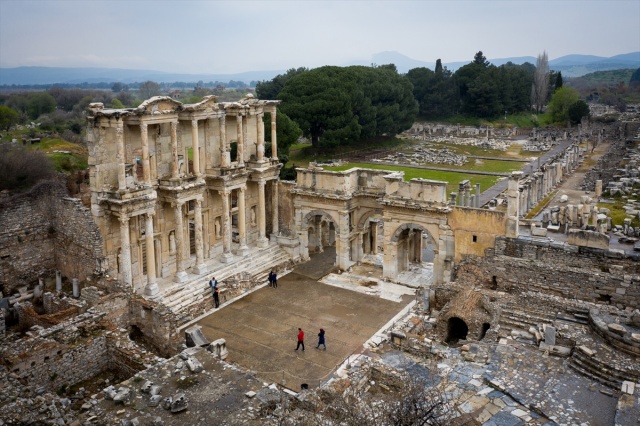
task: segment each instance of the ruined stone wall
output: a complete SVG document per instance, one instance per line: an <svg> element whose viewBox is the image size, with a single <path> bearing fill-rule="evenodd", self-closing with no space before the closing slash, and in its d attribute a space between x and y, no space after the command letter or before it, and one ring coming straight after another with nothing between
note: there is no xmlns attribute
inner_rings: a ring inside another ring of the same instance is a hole
<svg viewBox="0 0 640 426"><path fill-rule="evenodd" d="M176 354L178 346L182 341L177 333L177 322L174 314L167 308L160 304L154 303L141 298L133 298L129 304L129 324L138 328L144 336L145 342L155 347L161 356L172 356Z"/></svg>
<svg viewBox="0 0 640 426"><path fill-rule="evenodd" d="M100 274L107 271L103 253L103 241L98 228L93 219L90 209L83 206L81 200L67 197L56 199L53 205L54 215L51 221L51 225L55 229L54 238L54 252L57 269L61 271L64 276L84 280L94 274Z"/></svg>
<svg viewBox="0 0 640 426"><path fill-rule="evenodd" d="M470 255L483 256L486 249L494 247L496 236L503 235L506 225L506 214L502 212L483 209L456 207L448 216L448 224L454 233L455 241L455 250L456 256L454 260L456 262L460 261L465 255Z"/></svg>
<svg viewBox="0 0 640 426"><path fill-rule="evenodd" d="M103 272L102 240L98 229L93 220L89 209L83 207L80 200L68 198L64 182L48 181L37 185L28 193L19 195L0 201L0 283L4 288L5 295L13 294L17 287L34 284L42 274L52 275L54 270L60 270L64 276L83 280L95 273Z"/></svg>
<svg viewBox="0 0 640 426"><path fill-rule="evenodd" d="M594 191L596 180L603 180L603 188L606 188L609 182L614 180L614 175L618 174L618 168L626 153L625 140L617 140L612 142L609 151L599 159L595 167L585 173L585 177L582 186L585 191Z"/></svg>
<svg viewBox="0 0 640 426"><path fill-rule="evenodd" d="M52 226L53 206L57 197L66 195L66 189L61 182L47 181L36 185L30 192L14 196L0 201L0 287L5 295L13 294L18 287L37 283L39 276L46 273L52 273L56 266L54 253L55 243L54 235L56 230Z"/></svg>
<svg viewBox="0 0 640 426"><path fill-rule="evenodd" d="M279 200L278 206L279 210L279 226L281 235L291 236L295 235L295 214L292 190L295 188L295 181L280 181L278 190Z"/></svg>
<svg viewBox="0 0 640 426"><path fill-rule="evenodd" d="M547 294L592 302L609 303L623 309L627 307L634 308L640 307L640 253L627 253L617 250L607 250L584 247L571 246L565 243L529 240L524 238L514 239L499 237L496 241L495 248L487 250L485 257L467 256L457 265L454 277L456 281L468 285L476 285L508 292L537 291Z"/></svg>

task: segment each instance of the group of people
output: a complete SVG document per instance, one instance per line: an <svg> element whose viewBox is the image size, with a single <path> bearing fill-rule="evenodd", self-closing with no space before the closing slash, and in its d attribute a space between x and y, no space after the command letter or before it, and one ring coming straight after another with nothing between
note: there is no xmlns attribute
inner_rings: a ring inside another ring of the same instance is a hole
<svg viewBox="0 0 640 426"><path fill-rule="evenodd" d="M268 279L269 283L269 287L277 288L277 276L276 272L272 269L269 274Z"/></svg>
<svg viewBox="0 0 640 426"><path fill-rule="evenodd" d="M298 351L300 347L302 347L302 351L305 351L304 340L304 331L300 328L298 328L297 345L295 351ZM315 349L319 349L320 345L324 346L324 350L326 350L325 337L325 333L324 329L320 328L320 330L318 334L318 343Z"/></svg>
<svg viewBox="0 0 640 426"><path fill-rule="evenodd" d="M212 291L215 307L215 308L219 308L219 295L218 282L215 277L212 277L209 282L209 285ZM305 351L304 340L304 331L300 328L298 328L297 345L295 350L298 351L301 346L303 351ZM322 345L326 351L325 334L325 329L320 328L318 335L318 343L315 349L319 349L321 345ZM273 269L269 274L269 286L277 289L277 275Z"/></svg>

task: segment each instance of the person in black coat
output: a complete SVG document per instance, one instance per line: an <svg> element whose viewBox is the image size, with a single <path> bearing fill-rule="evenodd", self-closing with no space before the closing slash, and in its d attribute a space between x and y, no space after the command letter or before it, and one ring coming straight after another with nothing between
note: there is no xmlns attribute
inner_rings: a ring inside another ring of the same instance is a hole
<svg viewBox="0 0 640 426"><path fill-rule="evenodd" d="M318 344L316 348L317 349L319 349L319 346L322 345L324 346L324 350L326 350L325 337L325 333L324 329L321 328L319 333L318 334Z"/></svg>

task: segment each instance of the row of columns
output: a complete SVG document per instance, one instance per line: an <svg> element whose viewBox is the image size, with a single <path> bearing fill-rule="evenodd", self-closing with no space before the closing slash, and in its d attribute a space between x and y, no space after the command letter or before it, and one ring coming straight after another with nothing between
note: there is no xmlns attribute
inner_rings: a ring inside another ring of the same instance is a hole
<svg viewBox="0 0 640 426"><path fill-rule="evenodd" d="M184 236L184 226L183 207L186 202L191 200L173 202L175 231L176 265L175 282L185 282L188 278L185 259L188 248ZM145 231L147 282L145 289L145 294L152 296L158 293L154 244L153 212L147 212L145 224ZM130 227L130 216L119 216L120 224L121 250L121 279L127 285L132 285ZM202 274L207 272L204 256L204 243L202 213L202 198L198 196L195 200L194 217L196 262L193 273ZM222 261L227 262L234 258L231 249L231 217L230 200L231 190L221 190L220 194L222 199L223 217L222 224L223 250ZM239 255L248 254L246 223L246 184L238 189L238 207ZM258 182L258 247L264 248L268 246L269 241L266 236L266 214L265 191L266 181L262 180ZM274 237L279 231L277 202L278 198L277 181L274 181L272 199L272 227Z"/></svg>
<svg viewBox="0 0 640 426"><path fill-rule="evenodd" d="M116 125L117 160L118 164L118 190L126 190L124 123L122 119L117 118ZM148 123L142 121L140 127L142 154L143 181L147 184L151 182L149 141L148 134ZM226 168L231 167L230 154L230 148L226 136L226 116L218 116L220 144L221 167ZM178 119L170 121L171 151L171 178L179 178L178 149L178 140L177 135ZM195 176L201 177L199 129L198 119L191 119L193 161L193 168ZM236 118L238 139L237 152L237 167L244 167L244 116L239 114ZM257 162L263 162L265 149L263 113L258 113L257 118ZM276 112L275 108L270 112L271 118L271 136L272 160L277 160L277 143ZM206 119L204 124L208 126L209 119Z"/></svg>

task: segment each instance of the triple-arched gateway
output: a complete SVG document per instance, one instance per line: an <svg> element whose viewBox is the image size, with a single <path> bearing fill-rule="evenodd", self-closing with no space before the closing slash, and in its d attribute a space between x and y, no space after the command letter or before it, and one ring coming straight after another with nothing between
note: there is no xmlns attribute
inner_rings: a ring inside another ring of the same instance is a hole
<svg viewBox="0 0 640 426"><path fill-rule="evenodd" d="M314 253L323 251L325 247L335 245L337 266L343 270L374 255L382 255L383 277L394 282L403 271L426 262L433 262L433 277L436 283L449 281L454 261L465 254L483 254L484 249L492 245L496 235L505 235L506 215L502 212L452 205L447 202L446 183L421 179L413 179L409 182L403 182L403 173L356 168L342 172L332 172L313 167L306 169L297 169L297 181L292 191L295 221L294 228L300 243L300 256L305 259Z"/></svg>

